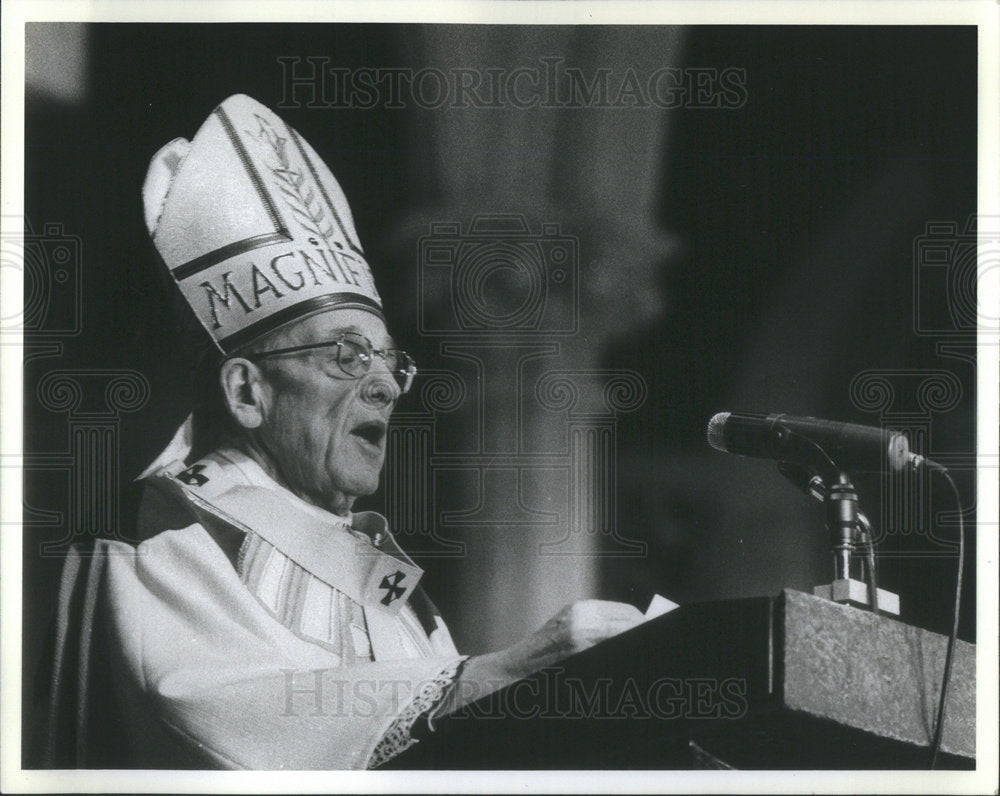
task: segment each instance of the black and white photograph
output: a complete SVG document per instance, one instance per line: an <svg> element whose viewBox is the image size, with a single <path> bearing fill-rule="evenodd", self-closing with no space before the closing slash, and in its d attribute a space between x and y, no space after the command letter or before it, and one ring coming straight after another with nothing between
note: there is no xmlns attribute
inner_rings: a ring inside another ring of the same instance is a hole
<svg viewBox="0 0 1000 796"><path fill-rule="evenodd" d="M433 4L10 3L4 5L2 255L2 788L4 792L672 791L995 792L997 777L997 359L1000 352L997 13L995 3L813 4L472 2Z"/></svg>

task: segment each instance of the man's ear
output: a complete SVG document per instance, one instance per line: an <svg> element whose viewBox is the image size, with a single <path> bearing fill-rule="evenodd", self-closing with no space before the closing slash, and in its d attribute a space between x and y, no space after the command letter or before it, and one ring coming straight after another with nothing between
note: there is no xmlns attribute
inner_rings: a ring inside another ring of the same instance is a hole
<svg viewBox="0 0 1000 796"><path fill-rule="evenodd" d="M264 419L266 408L267 386L265 378L259 367L248 359L237 357L225 360L220 369L220 382L225 402L230 414L241 427L249 429L260 427Z"/></svg>

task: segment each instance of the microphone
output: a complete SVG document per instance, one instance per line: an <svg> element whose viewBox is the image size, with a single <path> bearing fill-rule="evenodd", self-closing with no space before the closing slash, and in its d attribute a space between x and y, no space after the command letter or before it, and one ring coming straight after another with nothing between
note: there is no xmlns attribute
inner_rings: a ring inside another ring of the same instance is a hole
<svg viewBox="0 0 1000 796"><path fill-rule="evenodd" d="M827 469L831 460L839 468L865 471L898 470L915 467L928 460L910 451L906 436L898 432L855 424L831 421L810 417L797 417L781 414L732 413L723 411L711 418L707 430L708 443L717 450L742 455L773 459Z"/></svg>

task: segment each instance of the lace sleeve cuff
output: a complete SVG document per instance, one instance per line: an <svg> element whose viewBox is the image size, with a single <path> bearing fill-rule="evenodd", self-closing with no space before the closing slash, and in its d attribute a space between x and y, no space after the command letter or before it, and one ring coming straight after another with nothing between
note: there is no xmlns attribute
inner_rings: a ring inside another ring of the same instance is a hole
<svg viewBox="0 0 1000 796"><path fill-rule="evenodd" d="M393 721L386 732L377 744L368 761L367 768L371 769L379 767L417 742L411 735L411 731L418 718L436 708L450 691L469 656L463 656L444 668L434 677L424 683L414 698L407 706Z"/></svg>

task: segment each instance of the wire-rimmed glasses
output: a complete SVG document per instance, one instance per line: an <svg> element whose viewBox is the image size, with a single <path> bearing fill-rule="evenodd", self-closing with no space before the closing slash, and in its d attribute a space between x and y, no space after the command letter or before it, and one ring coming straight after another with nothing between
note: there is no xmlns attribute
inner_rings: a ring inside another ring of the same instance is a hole
<svg viewBox="0 0 1000 796"><path fill-rule="evenodd" d="M249 355L250 360L330 348L333 360L344 375L353 378L360 378L370 371L374 356L382 358L398 386L402 395L408 392L417 372L416 364L412 357L403 350L395 349L375 349L368 338L360 334L352 332L344 332L334 340L279 349Z"/></svg>

